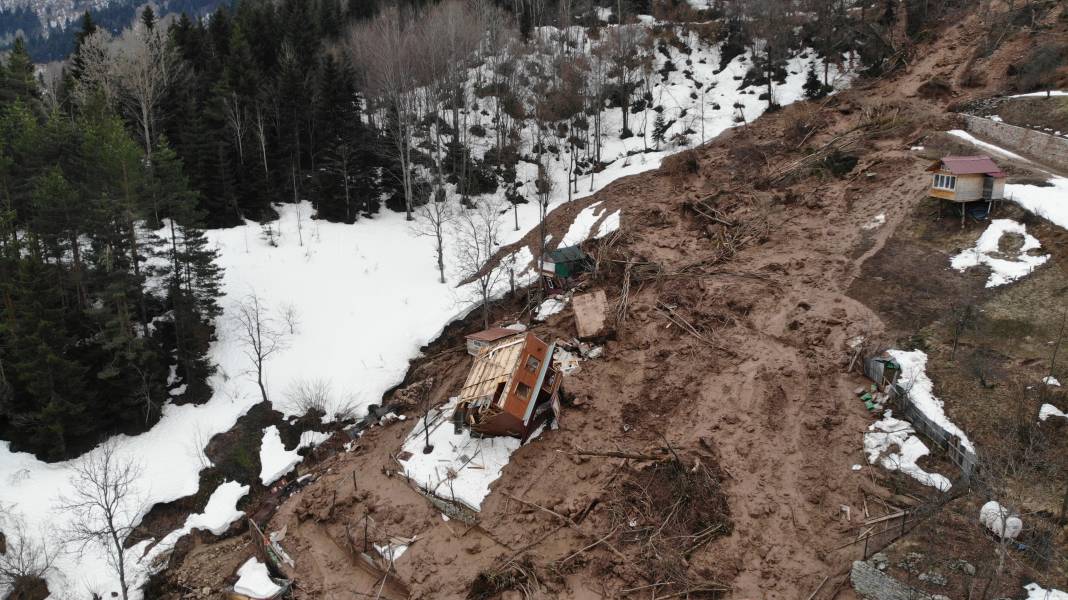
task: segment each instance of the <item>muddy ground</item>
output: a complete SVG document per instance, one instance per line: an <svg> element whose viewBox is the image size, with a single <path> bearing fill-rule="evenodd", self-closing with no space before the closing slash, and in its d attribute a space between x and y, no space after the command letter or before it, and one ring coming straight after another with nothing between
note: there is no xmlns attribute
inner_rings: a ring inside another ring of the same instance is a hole
<svg viewBox="0 0 1068 600"><path fill-rule="evenodd" d="M283 544L296 562L295 598L716 597L822 600L852 595L845 572L864 550L856 540L861 522L895 510L879 499L892 496L931 504L933 492L874 469L852 470L864 463L860 437L872 419L852 391L865 380L849 371L848 340L860 335L894 342L937 331L948 299L975 293L983 274L949 272L948 253L968 236L933 218L926 198L928 157L910 149L928 135L954 126L948 104L996 92L998 79L939 98L925 98L916 90L934 76L955 83L969 60L979 25L970 15L916 51L908 68L814 104L794 105L727 133L695 151L671 157L659 171L620 180L593 197L560 208L548 217L553 239L561 239L578 210L595 201L622 213L622 231L589 247L599 264L583 287L607 291L617 334L600 357L563 382L569 398L559 427L518 450L484 503L477 527L446 520L397 473L396 454L412 421L371 428L351 451L342 451L310 467L318 479L280 505L266 529L286 531ZM214 595L253 551L244 535L220 540L198 538L184 543L159 592L174 598ZM478 328L468 321L451 326L413 365L405 386L431 381L432 400L439 403L458 390L470 361L462 349L462 335ZM649 474L675 452L683 465L707 467L709 478L700 496L717 508L684 522L659 510L667 500L648 491L679 483L678 473ZM378 533L418 538L384 580L356 556L369 521ZM671 543L627 533L643 489L654 507L644 518L672 523ZM953 506L930 520L967 539L950 545L969 559L978 531L959 532L968 507ZM985 61L993 74L1024 54L1032 41L1017 35ZM573 315L568 309L531 329L545 339L574 336ZM497 321L529 320L525 295L494 308ZM895 550L939 547L933 527L902 541ZM1043 245L1064 248L1064 233L1036 223ZM661 460L586 455L583 451L657 455ZM696 523L718 528L696 548ZM1008 578L993 593L1016 594L1019 580ZM858 161L843 173L836 166L844 156ZM927 467L950 472L936 455ZM1060 258L1050 270L1061 283ZM404 400L404 387L385 400Z"/></svg>

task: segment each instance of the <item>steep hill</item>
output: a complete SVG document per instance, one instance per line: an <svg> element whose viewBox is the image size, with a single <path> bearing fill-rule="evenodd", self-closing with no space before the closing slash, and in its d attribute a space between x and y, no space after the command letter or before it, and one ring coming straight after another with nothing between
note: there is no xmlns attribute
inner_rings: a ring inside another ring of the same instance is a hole
<svg viewBox="0 0 1068 600"><path fill-rule="evenodd" d="M1036 578L1046 587L1063 582L1063 533L1054 535L1045 565L1020 552L1003 572L980 528L965 519L990 489L959 485L946 495L874 467L865 467L861 436L872 419L852 391L866 381L850 370L850 341L859 336L894 344L944 317L936 307L955 303L967 277L948 273L947 243L958 222L935 221L926 197L928 155L915 148L958 126L950 106L1009 89L1009 67L1026 61L1032 46L1064 37L1063 8L1047 6L1034 30L1011 30L988 55L981 51L999 14L962 13L901 54L903 67L816 103L793 105L668 159L659 170L622 179L587 199L566 204L547 217L554 241L562 239L579 212L596 202L601 215L621 211L621 230L589 246L599 263L585 288L606 290L618 335L564 383L569 397L560 426L517 451L483 504L476 527L447 521L397 473L396 456L412 425L397 421L366 431L353 451L327 454L314 470L315 480L282 503L266 528L286 532L283 545L295 560L297 598L404 597L646 597L831 598L850 593L847 577L852 561L862 557L865 521L893 514L888 505L927 506L924 524L885 551L937 558L944 572L952 560L968 559L985 597L1021 596L1023 584ZM429 386L431 403L442 402L457 390L471 360L461 351L462 335L478 327L472 320L452 326L414 362L403 387L384 399L401 405L421 386ZM167 578L173 589L218 589L251 552L243 535L219 541L200 540L178 553ZM356 555L369 517L390 535L416 538L385 579L361 567ZM574 336L570 309L531 327L544 338ZM1063 231L1037 222L1036 233L1056 258L1068 248ZM523 297L494 309L500 322L529 317ZM980 431L983 423L956 411L963 398L941 386L950 414ZM949 587L928 589L957 598L972 593L973 581L953 577ZM926 226L928 252L908 253L907 239ZM1058 288L1068 283L1058 265L1042 285ZM501 253L535 245L534 232ZM1043 174L1018 164L1012 176L1022 178ZM951 466L938 458L923 464L948 471ZM974 237L983 225L975 225L955 241ZM946 341L931 337L931 355ZM997 443L992 436L979 435L979 445Z"/></svg>

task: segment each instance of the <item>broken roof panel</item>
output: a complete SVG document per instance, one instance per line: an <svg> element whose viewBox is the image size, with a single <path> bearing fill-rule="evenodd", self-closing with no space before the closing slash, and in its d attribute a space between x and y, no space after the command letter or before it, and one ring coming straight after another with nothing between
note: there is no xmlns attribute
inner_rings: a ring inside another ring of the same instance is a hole
<svg viewBox="0 0 1068 600"><path fill-rule="evenodd" d="M466 339L488 342L492 342L514 335L518 335L523 332L513 329L499 327L495 327L467 335Z"/></svg>
<svg viewBox="0 0 1068 600"><path fill-rule="evenodd" d="M946 170L955 175L983 174L999 178L1006 176L1005 172L999 168L989 156L946 156L932 166L929 170L937 170L940 168Z"/></svg>
<svg viewBox="0 0 1068 600"><path fill-rule="evenodd" d="M469 372L468 377L460 393L461 402L470 402L486 396L492 397L499 392L497 388L499 384L507 384L518 365L526 340L526 336L512 340L504 340L484 350L475 360Z"/></svg>

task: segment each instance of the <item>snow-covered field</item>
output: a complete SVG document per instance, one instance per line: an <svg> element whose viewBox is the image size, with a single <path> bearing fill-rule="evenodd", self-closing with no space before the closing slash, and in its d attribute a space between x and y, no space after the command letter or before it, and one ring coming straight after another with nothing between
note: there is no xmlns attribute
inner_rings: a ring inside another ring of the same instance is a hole
<svg viewBox="0 0 1068 600"><path fill-rule="evenodd" d="M255 293L285 334L285 347L266 364L266 385L272 405L288 416L299 412L286 393L296 381L321 379L330 385L330 410L362 412L405 376L409 361L450 322L473 308L466 290L455 289L456 275L447 256L449 284L438 283L432 238L417 236L403 215L386 211L352 225L314 221L309 204L279 206L280 219L271 225L273 242L265 239L258 223L208 232L225 270L223 314L218 323L219 338L210 351L219 372L212 378L213 398L199 406L164 406L162 420L144 435L115 437L118 456L140 465L136 505L131 507L138 522L153 504L172 501L197 492L199 471L208 464L203 450L210 436L227 430L261 398L233 323L235 304ZM768 102L757 99L761 90L736 90L750 60L739 56L718 74L718 49L692 44L691 66L675 47L669 50L678 69L651 86L655 104L662 104L667 118L675 119L666 138L685 133L685 142L654 152L635 153L653 147L651 113L630 115L635 136L620 141L621 117L619 109L605 110L602 159L610 163L602 172L582 178L570 198L586 197L618 178L657 168L664 156L714 137L735 123L736 114L750 121L762 113ZM47 465L28 454L11 452L7 443L0 441L0 505L24 521L28 534L57 547L70 517L57 510L59 499L69 492L73 461ZM54 598L87 597L92 591L106 597L119 588L101 549L90 546L84 554L62 553L47 578ZM192 519L185 526L215 529L233 515L241 484L233 481L216 491L221 498L209 508L214 516ZM799 99L810 58L791 58L787 83L776 88L776 101L784 105ZM511 213L504 220L502 245L517 240L537 223L538 207L533 203L518 205L516 230ZM550 210L569 200L564 150L548 169L554 179ZM620 214L607 215L595 236L620 226ZM135 581L143 581L149 570L148 559L131 566ZM536 173L521 161L519 178L531 186ZM270 458L291 458L292 449L273 448ZM682 72L691 69L695 80L704 83L703 93ZM519 264L531 260L529 248L517 252ZM587 231L570 242L590 236L593 222L579 225ZM484 152L494 135L488 135L476 152ZM162 544L147 557L155 558L167 545ZM666 60L657 53L657 69ZM841 86L848 78L836 77Z"/></svg>

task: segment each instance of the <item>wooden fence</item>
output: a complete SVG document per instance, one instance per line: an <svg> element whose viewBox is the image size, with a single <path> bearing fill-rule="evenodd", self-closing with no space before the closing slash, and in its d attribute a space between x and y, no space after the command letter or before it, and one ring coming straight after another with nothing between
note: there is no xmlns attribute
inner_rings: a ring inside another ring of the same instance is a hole
<svg viewBox="0 0 1068 600"><path fill-rule="evenodd" d="M910 422L914 429L925 436L945 450L950 460L960 468L963 479L969 480L979 467L978 457L973 451L963 446L957 436L945 430L942 426L928 418L915 404L910 396L909 391L896 383L900 371L891 366L894 362L881 356L875 356L865 360L863 366L864 373L882 389L889 389L890 405L894 408L895 416Z"/></svg>
<svg viewBox="0 0 1068 600"><path fill-rule="evenodd" d="M971 450L965 447L957 436L946 431L942 426L928 418L913 402L907 390L896 384L891 387L891 403L895 409L895 415L909 421L917 432L921 433L944 449L949 459L960 468L962 476L965 480L969 480L979 467L979 461L977 455Z"/></svg>

